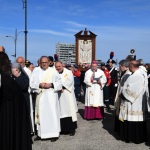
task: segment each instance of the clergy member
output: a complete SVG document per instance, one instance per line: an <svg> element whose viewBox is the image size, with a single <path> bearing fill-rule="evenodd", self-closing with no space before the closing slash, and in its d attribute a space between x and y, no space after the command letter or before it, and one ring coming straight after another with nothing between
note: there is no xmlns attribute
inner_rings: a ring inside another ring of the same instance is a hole
<svg viewBox="0 0 150 150"><path fill-rule="evenodd" d="M123 89L124 84L128 78L131 74L131 72L129 70L129 61L125 60L121 60L119 63L119 67L121 75L120 82L118 83L117 94L116 92L115 104L114 102L116 110L115 113L115 124L114 129L117 133L120 127L119 124L119 118L118 120L119 115L120 103L121 99L120 94L122 91L122 87Z"/></svg>
<svg viewBox="0 0 150 150"><path fill-rule="evenodd" d="M72 73L73 72L63 67L63 64L60 62L56 62L55 65L56 69L59 73L61 77L62 83L62 88L59 95L60 113L61 132L63 134L67 133L71 135L69 136L74 136L75 134L75 130L77 127L77 105L74 92L74 78Z"/></svg>
<svg viewBox="0 0 150 150"><path fill-rule="evenodd" d="M48 139L50 138L52 142L56 141L58 139L60 132L60 115L59 111L58 94L58 90L59 92L62 88L61 80L60 76L56 70L55 68L50 68L49 65L49 58L46 56L42 56L40 60L41 65L40 69L32 73L31 78L31 88L35 90L38 94L36 99L35 116L35 122L37 125L38 134L37 138L34 139L37 140L44 139Z"/></svg>
<svg viewBox="0 0 150 150"><path fill-rule="evenodd" d="M85 103L84 118L88 120L99 119L103 119L104 115L104 110L103 93L103 88L106 82L107 82L106 77L103 71L99 69L98 70L98 65L96 61L93 61L91 65L91 69L85 72L85 76L84 81L86 85Z"/></svg>
<svg viewBox="0 0 150 150"><path fill-rule="evenodd" d="M21 56L19 56L16 60L16 62L20 64L22 66L23 70L23 72L24 70L26 74L30 79L31 73L32 73L30 69L25 66L25 59Z"/></svg>
<svg viewBox="0 0 150 150"><path fill-rule="evenodd" d="M144 75L139 68L138 63L134 60L135 61L131 61L129 65L129 69L132 73L132 75L130 75L124 84L121 94L121 100L119 116L120 124L120 128L119 132L121 139L125 141L125 142L129 142L131 141L137 144L144 142L146 142L147 139L146 138L147 131L146 130L146 124L145 117L146 119L145 112L148 111L144 109L145 107L143 106L147 105L147 94L149 93L146 93L147 89L147 80L144 76Z"/></svg>

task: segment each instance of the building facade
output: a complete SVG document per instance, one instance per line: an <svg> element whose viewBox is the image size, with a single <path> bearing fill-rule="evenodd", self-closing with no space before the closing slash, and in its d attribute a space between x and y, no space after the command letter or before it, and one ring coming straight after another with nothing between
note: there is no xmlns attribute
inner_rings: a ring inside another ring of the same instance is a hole
<svg viewBox="0 0 150 150"><path fill-rule="evenodd" d="M76 54L75 50L76 50L75 44L67 44L63 43L59 43L57 44L56 45L56 53L58 56L58 60L62 62L63 63L67 64L71 64L72 65L76 63Z"/></svg>

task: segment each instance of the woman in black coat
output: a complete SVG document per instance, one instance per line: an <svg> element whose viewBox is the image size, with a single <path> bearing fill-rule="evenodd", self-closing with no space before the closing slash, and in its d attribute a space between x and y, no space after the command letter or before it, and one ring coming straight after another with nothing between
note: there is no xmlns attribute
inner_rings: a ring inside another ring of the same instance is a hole
<svg viewBox="0 0 150 150"><path fill-rule="evenodd" d="M30 113L30 99L28 90L29 86L29 80L28 76L23 73L25 72L23 72L21 67L20 64L16 63L15 63L11 64L11 66L12 76L16 82L19 86L22 91L27 104L27 108L29 113Z"/></svg>
<svg viewBox="0 0 150 150"><path fill-rule="evenodd" d="M32 150L31 142L30 129L30 121L28 115L26 102L24 98L24 96L19 86L18 85L11 76L10 63L8 56L4 52L0 52L0 102L0 150Z"/></svg>

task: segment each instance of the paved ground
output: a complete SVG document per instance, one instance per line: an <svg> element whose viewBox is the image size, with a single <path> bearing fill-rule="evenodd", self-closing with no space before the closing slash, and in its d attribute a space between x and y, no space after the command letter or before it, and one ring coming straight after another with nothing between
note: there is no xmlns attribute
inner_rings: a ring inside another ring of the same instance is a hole
<svg viewBox="0 0 150 150"><path fill-rule="evenodd" d="M149 146L146 146L145 143L140 144L128 143L119 140L119 139L115 134L113 130L114 124L114 115L113 117L114 110L112 106L110 112L105 111L105 120L103 121L93 120L95 121L87 121L83 119L83 116L84 104L80 102L78 104L79 109L78 118L78 128L76 132L75 136L64 135L60 135L59 139L55 142L51 142L50 140L44 141L37 141L33 143L33 150L150 150Z"/></svg>

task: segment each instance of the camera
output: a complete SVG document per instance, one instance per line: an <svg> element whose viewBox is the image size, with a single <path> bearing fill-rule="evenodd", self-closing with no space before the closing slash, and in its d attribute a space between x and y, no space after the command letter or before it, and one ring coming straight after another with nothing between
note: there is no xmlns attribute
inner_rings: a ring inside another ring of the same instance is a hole
<svg viewBox="0 0 150 150"><path fill-rule="evenodd" d="M135 50L133 49L131 49L130 52L131 55L134 55L135 54Z"/></svg>

